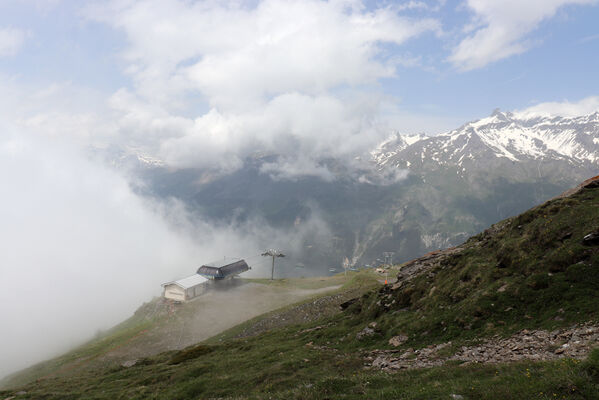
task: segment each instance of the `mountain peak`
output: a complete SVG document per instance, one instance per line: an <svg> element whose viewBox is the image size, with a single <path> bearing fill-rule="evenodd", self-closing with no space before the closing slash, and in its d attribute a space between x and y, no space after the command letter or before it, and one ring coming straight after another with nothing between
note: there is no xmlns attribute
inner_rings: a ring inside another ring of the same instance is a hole
<svg viewBox="0 0 599 400"><path fill-rule="evenodd" d="M414 165L447 166L454 165L464 168L464 162L489 162L490 158L506 158L513 162L519 162L535 160L552 161L563 161L580 165L599 162L599 112L575 117L564 117L556 116L549 118L502 111L497 107L490 116L467 123L455 130L423 140L427 136L404 136L397 134L393 140L388 140L381 146L371 153L375 161L381 165L390 163L399 167Z"/></svg>
<svg viewBox="0 0 599 400"><path fill-rule="evenodd" d="M502 116L504 115L501 110L500 108L495 108L491 114L491 116L497 116L502 115Z"/></svg>

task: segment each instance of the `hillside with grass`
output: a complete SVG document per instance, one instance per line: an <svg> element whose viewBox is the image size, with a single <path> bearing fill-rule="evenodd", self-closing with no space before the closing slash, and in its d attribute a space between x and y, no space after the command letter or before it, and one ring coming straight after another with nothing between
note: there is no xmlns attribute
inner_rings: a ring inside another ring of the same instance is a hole
<svg viewBox="0 0 599 400"><path fill-rule="evenodd" d="M0 387L17 387L33 381L73 376L84 370L92 370L119 365L129 365L139 359L171 350L179 350L207 339L248 320L267 317L273 310L293 304L309 304L318 299L307 319L317 318L337 311L340 303L379 284L372 272L365 271L359 278L353 278L354 272L350 273L348 278L340 275L328 277L282 279L273 281L266 279L238 279L220 282L210 282L206 293L188 302L180 303L162 298L155 298L139 307L130 318L109 330L98 334L96 338L58 357L37 364L0 380ZM304 322L306 315L297 322ZM295 320L288 317L287 323Z"/></svg>
<svg viewBox="0 0 599 400"><path fill-rule="evenodd" d="M130 365L107 365L44 378L1 393L0 398L88 399L196 399L200 398L347 399L599 399L599 221L599 180L589 180L578 188L515 217L500 222L457 247L433 253L393 268L398 277L382 287L371 271L358 272L336 290L257 317L193 346L138 359Z"/></svg>

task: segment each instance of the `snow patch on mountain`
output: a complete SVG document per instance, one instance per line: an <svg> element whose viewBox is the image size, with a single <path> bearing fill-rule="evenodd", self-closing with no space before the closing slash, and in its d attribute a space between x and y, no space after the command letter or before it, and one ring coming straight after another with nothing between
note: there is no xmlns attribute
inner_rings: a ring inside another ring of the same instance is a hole
<svg viewBox="0 0 599 400"><path fill-rule="evenodd" d="M456 165L461 167L466 160L473 160L491 157L505 158L513 162L532 160L559 160L574 163L599 163L599 112L578 116L569 116L541 115L532 113L504 112L495 110L491 116L468 123L450 132L433 137L421 135L402 136L396 132L371 152L373 160L380 165L392 165L406 167L418 160L422 163L431 160L440 165Z"/></svg>
<svg viewBox="0 0 599 400"><path fill-rule="evenodd" d="M398 132L393 132L389 137L382 142L373 150L370 153L374 160L380 165L385 165L386 161L387 160L401 151L418 142L429 137L425 134L403 135Z"/></svg>

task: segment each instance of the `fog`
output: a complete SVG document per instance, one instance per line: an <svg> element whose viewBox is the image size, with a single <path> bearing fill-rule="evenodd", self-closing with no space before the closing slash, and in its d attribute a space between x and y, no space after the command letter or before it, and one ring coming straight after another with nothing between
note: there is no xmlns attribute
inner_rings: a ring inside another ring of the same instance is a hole
<svg viewBox="0 0 599 400"><path fill-rule="evenodd" d="M309 218L286 230L274 229L257 216L242 223L215 226L202 217L188 212L182 204L172 199L155 201L139 197L131 188L135 178L90 155L100 148L136 149L142 155L158 158L173 168L214 166L221 175L241 168L241 160L258 151L275 152L282 156L262 172L280 180L312 175L327 180L335 179L320 159L336 157L349 162L387 136L389 130L384 118L380 118L380 107L390 101L378 89L370 87L380 78L394 75L395 60L377 59L380 41L396 44L436 29L434 20L412 21L383 8L373 14L362 8L317 1L288 3L268 0L252 11L229 4L156 1L124 2L98 2L93 9L72 14L79 22L122 34L111 49L94 60L113 64L127 81L121 86L96 84L96 70L82 71L83 83L70 62L56 62L75 77L39 79L38 72L11 75L0 70L0 176L2 183L0 281L4 284L0 296L0 344L0 376L61 353L128 317L141 303L161 293L161 283L192 274L200 263L228 257L247 257L252 269L249 276L270 276L269 260L258 255L268 247L278 247L290 256L280 263L291 265L301 252L305 236L314 241L330 235L315 209ZM43 38L23 31L21 42L3 53L18 55ZM166 21L175 28L172 35L152 30ZM311 22L289 32L288 25L299 19ZM66 6L48 7L48 21ZM94 42L76 44L103 52ZM256 17L265 33L254 35ZM279 276L290 274L281 267ZM297 12L288 13L290 3Z"/></svg>
<svg viewBox="0 0 599 400"><path fill-rule="evenodd" d="M0 335L0 376L58 354L90 338L100 329L105 329L127 318L141 303L161 294L161 283L193 274L200 263L220 259L224 256L245 256L259 254L267 243L273 246L286 245L288 251L300 251L301 237L310 232L327 233L326 227L316 217L289 231L277 231L256 218L239 226L213 226L196 217L192 219L181 204L173 200L157 203L137 196L131 189L127 178L97 160L89 158L82 149L57 140L47 140L3 125L0 137L0 179L2 183L2 198L0 236L3 250L0 254L0 282L4 283L0 296L0 314L3 320ZM253 257L252 276L270 275L270 269L261 257Z"/></svg>

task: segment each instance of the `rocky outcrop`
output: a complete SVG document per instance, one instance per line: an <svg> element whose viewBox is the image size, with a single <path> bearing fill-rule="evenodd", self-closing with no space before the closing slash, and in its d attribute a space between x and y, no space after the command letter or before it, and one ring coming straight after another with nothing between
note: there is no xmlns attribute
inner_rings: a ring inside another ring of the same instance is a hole
<svg viewBox="0 0 599 400"><path fill-rule="evenodd" d="M561 198L569 197L573 195L586 188L594 188L599 187L599 176L595 176L593 177L588 179L584 181L575 187L570 189L555 197L554 199Z"/></svg>
<svg viewBox="0 0 599 400"><path fill-rule="evenodd" d="M391 350L375 350L365 354L366 367L391 371L405 369L433 367L441 365L448 361L459 361L464 364L479 363L499 363L529 360L537 361L550 360L567 357L577 359L584 359L593 347L599 346L599 324L590 323L552 331L540 330L523 330L512 336L507 338L494 337L468 346L462 346L452 351L447 351L453 347L451 342L433 345L421 349Z"/></svg>
<svg viewBox="0 0 599 400"><path fill-rule="evenodd" d="M404 343L409 339L407 335L396 335L398 336L393 336L393 337L389 339L388 344L394 347L396 347L400 346Z"/></svg>
<svg viewBox="0 0 599 400"><path fill-rule="evenodd" d="M463 251L464 245L450 248L443 250L434 251L424 255L403 265L398 273L396 281L391 285L390 289L393 291L397 290L403 287L415 277L431 269L432 267L440 265L441 261L452 255L457 254Z"/></svg>
<svg viewBox="0 0 599 400"><path fill-rule="evenodd" d="M588 234L583 237L582 244L586 246L595 246L599 245L599 231L595 231Z"/></svg>

